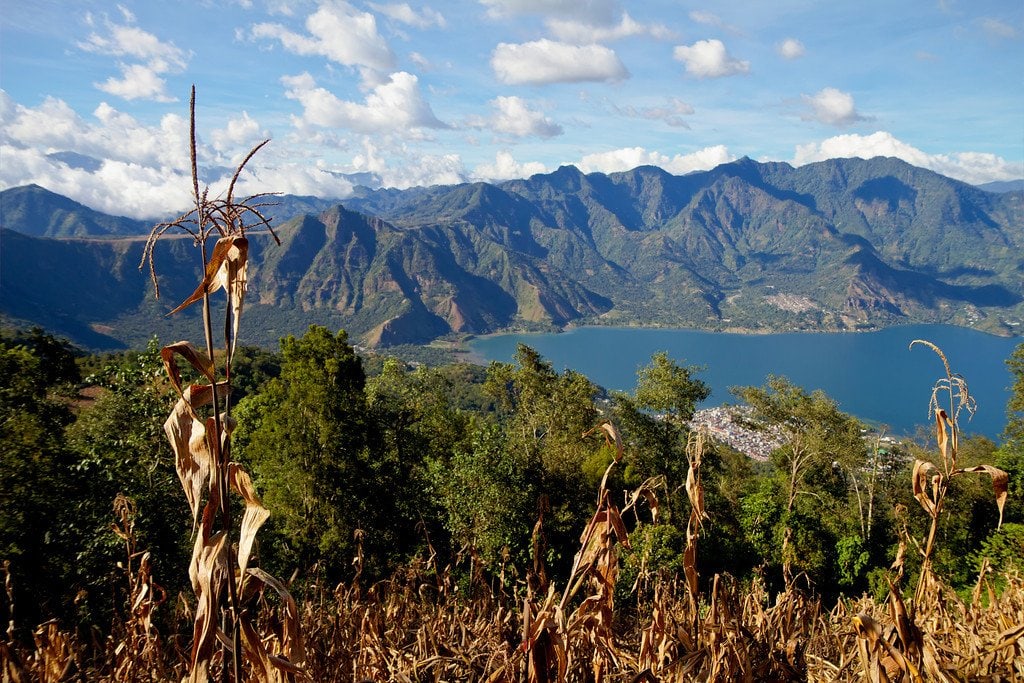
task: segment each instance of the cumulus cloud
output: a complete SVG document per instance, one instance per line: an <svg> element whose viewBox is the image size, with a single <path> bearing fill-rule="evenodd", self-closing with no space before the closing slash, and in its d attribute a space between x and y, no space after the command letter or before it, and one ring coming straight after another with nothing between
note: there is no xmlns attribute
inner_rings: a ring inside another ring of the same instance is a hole
<svg viewBox="0 0 1024 683"><path fill-rule="evenodd" d="M402 132L425 128L446 128L446 124L437 119L421 93L416 76L405 72L395 72L369 92L364 103L359 103L342 100L326 89L318 86L312 76L307 73L294 76L285 76L281 80L286 89L285 96L300 103L303 108L303 115L296 121L297 125L310 125L322 127L340 127L363 133Z"/></svg>
<svg viewBox="0 0 1024 683"><path fill-rule="evenodd" d="M262 23L252 26L251 33L252 38L276 40L288 51L301 55L321 56L336 63L353 67L365 67L378 72L385 72L393 68L395 61L393 53L378 31L375 17L371 13L359 11L346 2L339 0L332 0L324 3L304 21L308 34L297 33L280 24L272 23Z"/></svg>
<svg viewBox="0 0 1024 683"><path fill-rule="evenodd" d="M810 112L802 117L806 120L814 120L828 125L843 126L868 119L856 111L853 95L828 86L812 96L803 95L803 100L810 107Z"/></svg>
<svg viewBox="0 0 1024 683"><path fill-rule="evenodd" d="M707 170L734 159L723 144L702 149L692 154L668 156L656 151L649 151L641 147L623 148L611 151L586 155L575 165L585 173L596 172L609 173L628 170L644 165L651 165L660 167L671 173L679 175L699 170Z"/></svg>
<svg viewBox="0 0 1024 683"><path fill-rule="evenodd" d="M787 38L777 46L777 50L780 55L786 59L791 60L797 59L801 57L805 54L805 48L801 41L793 38Z"/></svg>
<svg viewBox="0 0 1024 683"><path fill-rule="evenodd" d="M244 110L241 117L229 120L224 128L215 130L210 134L213 148L224 153L244 147L251 148L264 139L268 138L269 134L261 129L257 121L251 118Z"/></svg>
<svg viewBox="0 0 1024 683"><path fill-rule="evenodd" d="M87 117L78 116L64 101L50 97L36 107L21 106L0 90L0 111L5 124L0 130L0 186L9 187L35 183L106 213L149 219L165 219L188 207L191 201L191 168L188 149L188 121L179 115L165 115L157 125L147 125L103 102ZM257 123L245 114L210 134L214 144L208 145L199 135L197 155L201 168L220 169L209 179L213 193L223 191L236 164L262 134ZM262 157L256 157L240 188L241 193L281 191L339 197L338 180L304 171L302 166L262 167Z"/></svg>
<svg viewBox="0 0 1024 683"><path fill-rule="evenodd" d="M1019 163L1013 164L994 154L974 152L959 152L948 154L929 154L901 141L886 131L879 131L869 135L848 134L832 137L820 142L797 146L793 162L795 166L833 158L857 157L867 159L879 156L899 158L913 165L929 169L944 175L972 184L1003 180L1012 180L1024 177L1024 169Z"/></svg>
<svg viewBox="0 0 1024 683"><path fill-rule="evenodd" d="M730 55L722 41L715 39L699 41L690 46L682 45L675 47L673 55L676 60L684 63L687 72L698 78L714 78L746 73L750 70L750 61L738 60Z"/></svg>
<svg viewBox="0 0 1024 683"><path fill-rule="evenodd" d="M387 4L369 3L369 6L378 12L394 20L417 28L424 29L434 26L442 28L446 27L446 20L441 13L428 7L424 7L420 11L416 11L407 3L393 3Z"/></svg>
<svg viewBox="0 0 1024 683"><path fill-rule="evenodd" d="M596 44L579 46L544 39L520 44L499 43L492 54L491 66L499 80L507 84L542 84L589 81L620 81L629 76L628 72L613 50Z"/></svg>
<svg viewBox="0 0 1024 683"><path fill-rule="evenodd" d="M632 118L661 121L667 125L674 127L689 128L689 124L682 117L692 115L695 111L691 105L678 98L673 97L668 99L664 106L656 107L646 107L640 108L630 105L621 106L613 104L613 109L618 114Z"/></svg>
<svg viewBox="0 0 1024 683"><path fill-rule="evenodd" d="M473 118L468 121L469 128L489 129L501 134L519 138L533 136L544 138L554 137L563 133L563 128L539 111L531 110L524 99L514 96L499 96L489 103L495 111L492 116L485 118Z"/></svg>
<svg viewBox="0 0 1024 683"><path fill-rule="evenodd" d="M510 151L502 150L496 153L495 162L482 164L473 169L472 178L476 180L489 181L496 181L517 178L525 178L537 174L547 172L547 168L541 162L529 162L521 163L516 161Z"/></svg>
<svg viewBox="0 0 1024 683"><path fill-rule="evenodd" d="M78 47L84 51L119 58L120 78L112 76L103 82L94 84L97 89L127 100L144 99L159 101L172 101L176 99L167 94L165 81L161 74L182 72L187 65L189 56L172 42L163 42L157 36L133 25L136 17L124 8L120 8L126 24L116 24L107 20L105 24L106 34L90 33L85 40L78 43Z"/></svg>

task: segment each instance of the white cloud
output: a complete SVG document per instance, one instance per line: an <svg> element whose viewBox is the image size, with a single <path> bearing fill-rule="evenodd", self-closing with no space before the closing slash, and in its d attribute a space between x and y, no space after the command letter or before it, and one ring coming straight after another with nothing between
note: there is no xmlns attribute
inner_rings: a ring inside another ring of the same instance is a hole
<svg viewBox="0 0 1024 683"><path fill-rule="evenodd" d="M812 112L802 117L806 120L813 120L829 125L844 126L867 119L857 112L852 95L828 86L812 96L803 95L803 99L809 106Z"/></svg>
<svg viewBox="0 0 1024 683"><path fill-rule="evenodd" d="M161 42L156 36L135 26L108 24L110 36L101 36L95 33L90 34L85 41L79 42L79 47L86 51L111 56L132 58L144 61L154 69L162 72L174 69L181 70L188 64L186 54L172 43Z"/></svg>
<svg viewBox="0 0 1024 683"><path fill-rule="evenodd" d="M644 165L651 165L660 167L671 173L679 175L699 170L707 170L734 159L724 145L715 145L690 154L670 157L655 151L649 151L641 147L623 148L611 151L586 155L575 165L585 173L596 172L609 173L628 170Z"/></svg>
<svg viewBox="0 0 1024 683"><path fill-rule="evenodd" d="M537 41L519 44L500 43L492 54L491 65L499 80L507 84L541 84L588 81L619 81L628 77L628 72L613 50L599 45L577 46L543 39Z"/></svg>
<svg viewBox="0 0 1024 683"><path fill-rule="evenodd" d="M444 184L448 185L466 182L467 176L459 155L453 153L441 155L417 155L394 159L385 165L381 165L378 174L381 178L382 186L402 189L412 187Z"/></svg>
<svg viewBox="0 0 1024 683"><path fill-rule="evenodd" d="M251 33L253 38L278 40L286 50L301 55L312 55L321 56L342 65L356 67L366 67L383 73L394 67L394 56L386 42L378 32L374 14L359 11L341 0L329 0L322 3L318 9L306 19L305 24L308 34L298 34L279 24L262 23L252 26Z"/></svg>
<svg viewBox="0 0 1024 683"><path fill-rule="evenodd" d="M746 73L751 69L749 61L739 60L729 55L722 41L715 39L699 41L690 46L682 45L675 48L673 54L675 59L685 64L686 71L693 76L700 78L714 78Z"/></svg>
<svg viewBox="0 0 1024 683"><path fill-rule="evenodd" d="M646 24L635 21L628 13L624 13L618 23L609 25L594 24L574 19L553 18L546 20L545 24L550 32L561 41L581 45L606 42L635 36L648 35L661 40L672 37L672 32L662 24Z"/></svg>
<svg viewBox="0 0 1024 683"><path fill-rule="evenodd" d="M250 149L264 139L269 137L268 133L262 130L257 122L249 116L248 112L243 111L242 117L229 120L224 128L215 130L210 135L213 147L220 152L228 152L242 148Z"/></svg>
<svg viewBox="0 0 1024 683"><path fill-rule="evenodd" d="M519 138L533 136L548 138L563 134L563 128L539 111L531 110L524 99L514 96L500 96L489 102L495 112L491 117L470 119L468 125L473 128L492 129L494 132Z"/></svg>
<svg viewBox="0 0 1024 683"><path fill-rule="evenodd" d="M1020 163L1011 163L994 154L974 152L960 152L949 154L929 154L901 141L888 132L879 131L869 135L848 134L832 137L820 142L797 146L793 162L795 166L833 158L857 157L867 159L878 156L895 157L907 162L971 184L979 184L992 181L1024 178L1024 170Z"/></svg>
<svg viewBox="0 0 1024 683"><path fill-rule="evenodd" d="M351 182L338 173L314 164L287 163L280 165L247 167L240 176L235 191L236 195L247 196L270 191L288 194L334 198L344 198L350 195L353 187Z"/></svg>
<svg viewBox="0 0 1024 683"><path fill-rule="evenodd" d="M488 163L482 164L473 169L472 175L473 179L485 181L497 181L518 178L526 178L533 175L547 172L547 168L541 162L529 162L521 163L516 161L510 151L502 150L497 152L494 164Z"/></svg>
<svg viewBox="0 0 1024 683"><path fill-rule="evenodd" d="M0 186L9 187L35 183L107 213L145 218L166 218L189 206L192 183L188 147L188 121L180 115L165 115L156 126L148 126L104 103L97 107L90 118L82 118L60 99L48 98L35 108L19 105L0 90L0 110L4 123L0 130ZM240 122L230 122L222 137L216 130L212 136L224 142L224 154L198 140L198 161L202 168L233 166L237 161L237 150L225 143L234 135L239 143L252 126L244 115ZM61 163L68 153L96 160L87 165ZM262 187L259 191L281 189L272 185Z"/></svg>
<svg viewBox="0 0 1024 683"><path fill-rule="evenodd" d="M611 105L616 112L627 117L661 121L670 126L674 127L689 128L689 124L682 117L692 115L695 111L691 105L678 98L673 97L668 99L664 106L639 108L632 105L619 106L615 104Z"/></svg>
<svg viewBox="0 0 1024 683"><path fill-rule="evenodd" d="M111 77L103 82L94 84L98 90L129 100L144 99L167 102L176 100L166 93L166 83L161 74L182 72L188 64L188 55L171 42L163 42L155 35L132 25L119 25L106 21L107 35L92 33L83 41L78 43L79 48L88 52L116 57L123 60L136 60L134 64L124 61L118 62L121 78ZM124 20L130 24L135 21L134 14L120 6ZM89 16L87 20L90 25L95 24Z"/></svg>
<svg viewBox="0 0 1024 683"><path fill-rule="evenodd" d="M400 3L380 4L370 2L369 7L394 20L417 28L424 29L434 26L442 28L446 27L446 20L441 13L428 7L424 7L418 12L407 3Z"/></svg>
<svg viewBox="0 0 1024 683"><path fill-rule="evenodd" d="M428 59L418 52L413 52L409 53L409 58L411 62L424 71L429 71L433 69L433 66Z"/></svg>
<svg viewBox="0 0 1024 683"><path fill-rule="evenodd" d="M145 99L163 102L169 102L177 100L166 93L166 81L159 76L157 72L147 66L139 64L132 65L121 65L122 78L109 77L105 82L94 84L97 89L103 92L120 97L126 100Z"/></svg>
<svg viewBox="0 0 1024 683"><path fill-rule="evenodd" d="M363 133L387 132L408 133L423 128L446 128L445 124L438 120L421 94L416 76L405 72L397 72L392 74L381 84L374 87L367 95L365 103L357 103L342 100L326 89L317 86L312 76L306 73L295 76L285 76L281 80L286 89L285 96L302 103L303 113L297 124L325 127L340 127Z"/></svg>
<svg viewBox="0 0 1024 683"><path fill-rule="evenodd" d="M805 54L805 47L799 40L792 38L787 38L778 45L777 50L780 55L786 59L791 60L797 59L801 57Z"/></svg>

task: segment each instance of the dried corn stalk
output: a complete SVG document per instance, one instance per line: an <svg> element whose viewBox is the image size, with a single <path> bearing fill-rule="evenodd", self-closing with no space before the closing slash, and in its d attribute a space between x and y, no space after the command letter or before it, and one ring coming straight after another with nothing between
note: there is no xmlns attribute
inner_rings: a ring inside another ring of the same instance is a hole
<svg viewBox="0 0 1024 683"><path fill-rule="evenodd" d="M185 340L163 347L161 354L168 379L180 398L163 426L175 456L175 464L193 519L194 547L189 573L197 599L188 679L195 683L207 681L219 645L221 666L230 667L234 682L243 681L243 659L247 660L259 681L283 681L301 670L304 655L297 627L297 609L285 586L249 563L256 535L271 513L263 506L250 478L238 463L230 461L231 434L235 423L230 415L231 362L235 351L247 284L248 244L246 221L270 228L253 197L236 202L233 197L234 186L244 166L266 141L255 147L237 168L224 200L209 198L207 190L199 192L195 136L195 90L191 99L191 150L195 208L171 222L155 226L144 249L143 263L148 260L155 287L154 247L160 237L174 227L189 233L200 248L204 275L193 293L171 311L171 315L197 303L202 304L206 349L201 351ZM243 608L244 598L256 595L266 587L278 592L284 605L283 636L260 634L250 612ZM223 367L216 366L211 322L211 294L225 290ZM242 499L244 510L239 530L233 528L230 499L232 492ZM196 371L204 383L183 386L179 359ZM266 643L276 640L281 649L271 654ZM217 236L212 252L206 251L209 238Z"/></svg>

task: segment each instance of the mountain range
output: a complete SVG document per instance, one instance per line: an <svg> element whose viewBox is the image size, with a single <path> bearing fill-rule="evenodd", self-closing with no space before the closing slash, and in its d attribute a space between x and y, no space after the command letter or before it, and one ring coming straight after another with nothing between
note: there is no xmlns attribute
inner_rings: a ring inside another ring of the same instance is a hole
<svg viewBox="0 0 1024 683"><path fill-rule="evenodd" d="M1012 184L1003 192L986 191L892 158L830 160L794 168L786 163L758 163L747 158L680 177L653 166L603 175L566 167L527 179L396 190L359 188L345 200L285 196L269 211L282 245L276 245L266 232L250 232L250 273L242 340L267 345L314 322L345 329L368 346L383 346L512 329L552 329L571 324L652 325L752 331L869 329L907 322L940 322L979 328L996 334L1019 335L1024 315L1024 194ZM194 314L169 318L164 315L193 290L201 275L198 251L187 236L168 233L155 248L162 297L156 301L147 273L137 269L150 224L97 212L35 185L0 192L0 312L9 322L38 324L92 349L138 345L154 333L167 340L195 332Z"/></svg>

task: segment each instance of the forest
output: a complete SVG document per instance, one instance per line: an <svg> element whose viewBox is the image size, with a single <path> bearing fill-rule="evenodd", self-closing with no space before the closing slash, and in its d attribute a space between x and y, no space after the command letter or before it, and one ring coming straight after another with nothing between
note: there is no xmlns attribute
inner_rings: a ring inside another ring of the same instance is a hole
<svg viewBox="0 0 1024 683"><path fill-rule="evenodd" d="M748 678L831 679L882 672L907 643L899 626L887 637L882 624L896 603L918 611L918 647L934 639L935 671L959 681L958 672L1022 674L1020 558L1024 557L1024 344L1007 361L1014 385L1002 442L958 437L957 414L970 408L968 388L936 358L938 402L950 425L924 425L919 439L886 444L819 392L808 393L781 377L733 391L753 428L781 430L783 445L759 463L690 429L689 420L708 392L698 370L659 353L638 373L634 392L609 394L577 372L558 372L531 348L521 345L512 364L412 366L396 358L356 353L345 332L311 326L304 336L282 338L279 352L239 346L231 365L231 458L244 468L269 515L247 561L268 577L249 599L268 654L291 663L261 668L250 655L239 680L587 680L671 680ZM194 669L194 618L200 605L189 584L196 528L162 424L179 397L156 339L145 350L90 356L37 328L4 331L0 344L0 551L6 587L0 609L8 626L3 647L5 680L178 680ZM1004 614L970 663L937 634L942 621L923 609L929 599L951 620L958 609ZM745 658L714 653L712 616L724 607L732 613L751 634ZM823 636L796 624L767 626L773 607L782 604L833 631ZM303 630L303 653L286 656L292 627ZM226 655L213 653L209 671L226 670ZM922 378L922 404L930 401L933 378ZM179 385L203 379L184 370Z"/></svg>

